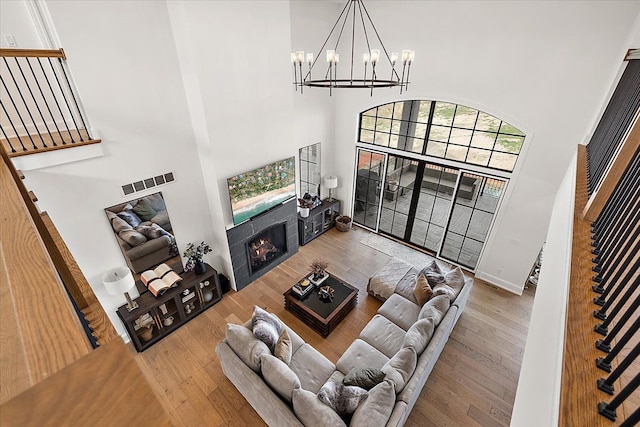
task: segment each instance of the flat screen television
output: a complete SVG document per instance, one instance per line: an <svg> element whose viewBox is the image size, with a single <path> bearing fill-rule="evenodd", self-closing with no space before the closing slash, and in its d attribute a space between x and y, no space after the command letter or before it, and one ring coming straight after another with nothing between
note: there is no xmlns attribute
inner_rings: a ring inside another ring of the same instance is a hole
<svg viewBox="0 0 640 427"><path fill-rule="evenodd" d="M296 196L295 183L295 156L269 164L254 170L237 175L227 179L234 225L244 222Z"/></svg>

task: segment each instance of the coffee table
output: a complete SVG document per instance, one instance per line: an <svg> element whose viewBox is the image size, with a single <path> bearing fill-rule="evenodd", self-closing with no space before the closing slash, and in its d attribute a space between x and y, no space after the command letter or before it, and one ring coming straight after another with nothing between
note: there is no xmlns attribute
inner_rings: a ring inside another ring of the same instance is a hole
<svg viewBox="0 0 640 427"><path fill-rule="evenodd" d="M296 296L291 289L287 290L284 294L285 308L321 335L326 338L356 305L357 301L358 290L352 286L345 283L329 273L329 277L319 286L301 299ZM318 294L319 287L327 285L334 289L334 297L332 301L321 300Z"/></svg>

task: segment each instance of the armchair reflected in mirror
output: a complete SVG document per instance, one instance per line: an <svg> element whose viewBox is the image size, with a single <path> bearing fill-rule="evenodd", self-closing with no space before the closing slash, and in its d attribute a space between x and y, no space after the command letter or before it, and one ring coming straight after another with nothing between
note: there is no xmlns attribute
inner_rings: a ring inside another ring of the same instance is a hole
<svg viewBox="0 0 640 427"><path fill-rule="evenodd" d="M300 148L299 152L300 186L300 190L301 196L307 194L320 197L321 169L321 152L320 148L321 142Z"/></svg>
<svg viewBox="0 0 640 427"><path fill-rule="evenodd" d="M159 264L165 262L178 272L183 271L173 232L172 227L162 193L159 192L106 208L105 212L112 228L127 264L132 271L138 274Z"/></svg>

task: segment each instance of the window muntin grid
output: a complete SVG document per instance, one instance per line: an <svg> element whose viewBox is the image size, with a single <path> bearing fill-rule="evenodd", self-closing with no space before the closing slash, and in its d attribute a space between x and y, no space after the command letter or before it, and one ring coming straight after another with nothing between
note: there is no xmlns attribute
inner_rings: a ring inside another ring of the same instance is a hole
<svg viewBox="0 0 640 427"><path fill-rule="evenodd" d="M378 106L361 113L359 136L359 142L411 152L511 172L514 168L523 144L525 136L520 130L496 117L467 106L439 101L414 100L394 102Z"/></svg>

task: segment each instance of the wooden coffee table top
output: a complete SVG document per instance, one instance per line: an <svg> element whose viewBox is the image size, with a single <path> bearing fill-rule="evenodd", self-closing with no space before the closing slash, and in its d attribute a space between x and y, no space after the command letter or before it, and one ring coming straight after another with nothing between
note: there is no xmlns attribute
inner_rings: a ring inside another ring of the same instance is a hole
<svg viewBox="0 0 640 427"><path fill-rule="evenodd" d="M285 308L290 311L322 335L326 337L337 325L356 305L358 290L352 286L347 284L336 277L330 274L328 278L303 298L299 299L290 289L284 293L285 301ZM334 297L332 301L321 300L318 293L319 288L327 285L334 289Z"/></svg>

